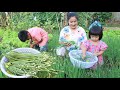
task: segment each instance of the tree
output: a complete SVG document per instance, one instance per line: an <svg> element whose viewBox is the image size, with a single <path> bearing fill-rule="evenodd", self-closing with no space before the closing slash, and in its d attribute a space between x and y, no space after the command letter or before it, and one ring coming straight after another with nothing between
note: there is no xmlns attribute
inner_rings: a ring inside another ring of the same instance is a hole
<svg viewBox="0 0 120 90"><path fill-rule="evenodd" d="M120 21L120 12L112 12L112 16L113 16L112 20L115 21Z"/></svg>
<svg viewBox="0 0 120 90"><path fill-rule="evenodd" d="M8 24L8 12L1 12L1 16L0 21L2 27L6 27Z"/></svg>

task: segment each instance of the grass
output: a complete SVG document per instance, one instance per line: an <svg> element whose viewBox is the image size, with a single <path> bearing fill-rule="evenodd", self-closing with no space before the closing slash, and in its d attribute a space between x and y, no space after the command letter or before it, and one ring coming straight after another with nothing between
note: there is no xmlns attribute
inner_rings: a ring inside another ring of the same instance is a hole
<svg viewBox="0 0 120 90"><path fill-rule="evenodd" d="M8 77L4 75L0 69L0 78L6 78Z"/></svg>
<svg viewBox="0 0 120 90"><path fill-rule="evenodd" d="M115 23L107 23L103 25L107 27L119 27L120 27L120 26L119 26L120 22L119 23L113 22Z"/></svg>
<svg viewBox="0 0 120 90"><path fill-rule="evenodd" d="M120 78L119 74L120 70L120 59L119 52L120 54L119 42L120 36L119 38L120 33L119 35L120 31L119 30L115 31L110 30L108 31L104 31L104 35L102 40L107 43L108 47L108 49L104 52L103 56L104 60L104 65L102 67L98 67L97 70L82 69L74 67L73 67L72 63L71 63L69 58L66 58L62 61L62 59L58 58L57 60L61 61L64 63L64 64L60 66L58 64L60 70L62 67L62 71L63 69L67 75L66 79L67 78ZM52 42L49 44L54 45L54 43ZM57 34L56 37L58 37Z"/></svg>

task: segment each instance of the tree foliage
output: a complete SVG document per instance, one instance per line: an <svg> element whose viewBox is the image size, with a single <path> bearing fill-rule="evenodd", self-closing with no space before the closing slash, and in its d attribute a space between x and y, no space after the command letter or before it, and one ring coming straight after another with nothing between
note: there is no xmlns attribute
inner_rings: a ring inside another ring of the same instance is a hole
<svg viewBox="0 0 120 90"><path fill-rule="evenodd" d="M43 27L46 31L51 32L53 32L55 30L61 30L65 24L66 26L67 24L67 22L65 18L66 15L64 15L68 13L64 12L9 12L8 15L9 19L8 17L9 26L11 29L12 30L17 30L17 31L21 30L25 29L23 30L36 26ZM86 29L88 28L87 26L88 20L91 20L92 19L92 15L95 13L97 13L97 14L102 22L106 22L104 21L110 18L111 18L112 13L108 12L77 12L79 17L78 24L79 22L79 25ZM2 18L2 11L0 15ZM4 21L1 21L1 23L4 23Z"/></svg>
<svg viewBox="0 0 120 90"><path fill-rule="evenodd" d="M112 18L112 12L96 12L96 13L98 16L101 22L106 22L104 21L108 20Z"/></svg>

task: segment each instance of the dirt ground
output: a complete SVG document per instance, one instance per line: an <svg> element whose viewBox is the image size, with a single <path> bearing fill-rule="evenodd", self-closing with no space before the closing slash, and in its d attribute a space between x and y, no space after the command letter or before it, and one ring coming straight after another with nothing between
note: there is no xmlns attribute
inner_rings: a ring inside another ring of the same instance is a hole
<svg viewBox="0 0 120 90"><path fill-rule="evenodd" d="M120 27L103 27L105 31L106 30L120 30Z"/></svg>

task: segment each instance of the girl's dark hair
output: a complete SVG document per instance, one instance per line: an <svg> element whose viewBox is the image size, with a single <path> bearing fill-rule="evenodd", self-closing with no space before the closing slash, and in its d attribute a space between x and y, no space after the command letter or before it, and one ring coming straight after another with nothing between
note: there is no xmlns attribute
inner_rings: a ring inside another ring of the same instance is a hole
<svg viewBox="0 0 120 90"><path fill-rule="evenodd" d="M24 30L21 30L18 34L18 38L23 42L25 42L28 38L28 31Z"/></svg>
<svg viewBox="0 0 120 90"><path fill-rule="evenodd" d="M78 20L78 16L77 13L73 12L68 12L67 15L67 20L68 20L72 17L76 17L77 21Z"/></svg>
<svg viewBox="0 0 120 90"><path fill-rule="evenodd" d="M99 40L101 40L103 35L103 29L101 27L97 26L94 26L90 29L89 34L89 38L91 38L90 35L99 35Z"/></svg>

